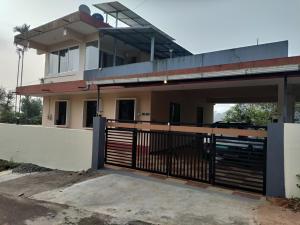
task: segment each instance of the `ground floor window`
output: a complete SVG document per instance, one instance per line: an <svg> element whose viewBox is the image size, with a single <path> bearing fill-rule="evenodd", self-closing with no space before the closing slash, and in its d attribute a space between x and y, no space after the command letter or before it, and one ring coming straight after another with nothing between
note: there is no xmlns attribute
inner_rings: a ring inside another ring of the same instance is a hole
<svg viewBox="0 0 300 225"><path fill-rule="evenodd" d="M68 102L66 101L57 101L55 105L55 125L67 125L67 112Z"/></svg>
<svg viewBox="0 0 300 225"><path fill-rule="evenodd" d="M117 119L120 121L133 121L135 117L135 100L133 99L124 99L120 100L117 100L117 115L116 119Z"/></svg>
<svg viewBox="0 0 300 225"><path fill-rule="evenodd" d="M93 100L88 100L90 101L85 101L84 108L84 127L93 127L93 117L95 117L97 113L97 101Z"/></svg>

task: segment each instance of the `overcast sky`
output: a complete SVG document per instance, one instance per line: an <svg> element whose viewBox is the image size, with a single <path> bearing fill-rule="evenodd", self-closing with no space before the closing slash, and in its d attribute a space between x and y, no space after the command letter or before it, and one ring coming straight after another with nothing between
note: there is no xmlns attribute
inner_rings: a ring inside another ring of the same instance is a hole
<svg viewBox="0 0 300 225"><path fill-rule="evenodd" d="M300 55L300 0L118 0L122 3L159 28L175 38L178 43L194 53L200 53L244 46L256 44L257 37L260 43L264 43L285 40L289 40L289 56ZM0 86L10 89L15 88L17 67L17 56L13 42L13 27L25 23L30 24L32 28L43 24L73 12L77 11L79 5L83 3L89 6L93 12L97 12L97 8L93 8L91 4L105 2L110 0L91 0L87 1L75 0L1 0L0 15ZM35 50L31 50L25 55L24 84L31 84L38 83L38 79L44 76L44 56L37 56Z"/></svg>

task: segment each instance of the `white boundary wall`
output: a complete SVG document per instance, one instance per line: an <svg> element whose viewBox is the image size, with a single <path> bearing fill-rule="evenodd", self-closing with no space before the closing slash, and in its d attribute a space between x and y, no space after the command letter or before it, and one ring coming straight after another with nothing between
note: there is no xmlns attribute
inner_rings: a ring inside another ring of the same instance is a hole
<svg viewBox="0 0 300 225"><path fill-rule="evenodd" d="M286 197L290 198L291 197L300 197L300 188L297 187L297 184L300 184L300 178L296 177L297 174L300 174L300 124L296 124L286 123L284 125L284 163L285 189Z"/></svg>
<svg viewBox="0 0 300 225"><path fill-rule="evenodd" d="M92 130L56 128L52 128L37 126L29 126L10 124L0 124L0 159L11 160L18 162L22 162L31 163L54 169L73 171L85 170L91 168L93 134Z"/></svg>

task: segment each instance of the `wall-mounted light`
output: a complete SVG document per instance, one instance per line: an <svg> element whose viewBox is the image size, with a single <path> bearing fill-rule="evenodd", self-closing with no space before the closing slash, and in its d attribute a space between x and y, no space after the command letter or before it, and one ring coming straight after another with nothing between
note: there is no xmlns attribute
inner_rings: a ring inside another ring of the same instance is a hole
<svg viewBox="0 0 300 225"><path fill-rule="evenodd" d="M67 29L65 27L63 30L63 36L66 36L67 34Z"/></svg>
<svg viewBox="0 0 300 225"><path fill-rule="evenodd" d="M167 84L168 82L168 80L166 78L164 81L164 84Z"/></svg>
<svg viewBox="0 0 300 225"><path fill-rule="evenodd" d="M169 49L169 57L172 58L173 56L173 49Z"/></svg>

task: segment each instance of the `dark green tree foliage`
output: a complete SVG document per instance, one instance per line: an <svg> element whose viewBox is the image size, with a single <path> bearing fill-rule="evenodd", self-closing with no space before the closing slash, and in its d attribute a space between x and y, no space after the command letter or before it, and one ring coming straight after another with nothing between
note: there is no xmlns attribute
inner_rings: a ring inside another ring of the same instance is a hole
<svg viewBox="0 0 300 225"><path fill-rule="evenodd" d="M0 89L0 122L3 123L12 123L16 120L14 120L13 103L14 97L13 93L9 91L7 92L5 89L1 88Z"/></svg>
<svg viewBox="0 0 300 225"><path fill-rule="evenodd" d="M13 109L14 109L14 95L11 91L7 91L3 88L0 87L0 122L3 123L16 123L17 121L21 124L41 124L42 106L42 104L41 99L37 98L32 98L28 96L22 98L21 111L20 113L15 113Z"/></svg>
<svg viewBox="0 0 300 225"><path fill-rule="evenodd" d="M226 113L224 119L225 122L232 122L247 123L252 124L258 126L264 126L268 124L271 120L272 115L276 112L276 106L275 104L267 103L261 103L257 104L237 104L229 109Z"/></svg>
<svg viewBox="0 0 300 225"><path fill-rule="evenodd" d="M22 112L20 116L20 123L25 124L41 124L42 106L42 104L41 99L37 98L32 98L28 96L25 97L21 99L21 112Z"/></svg>

